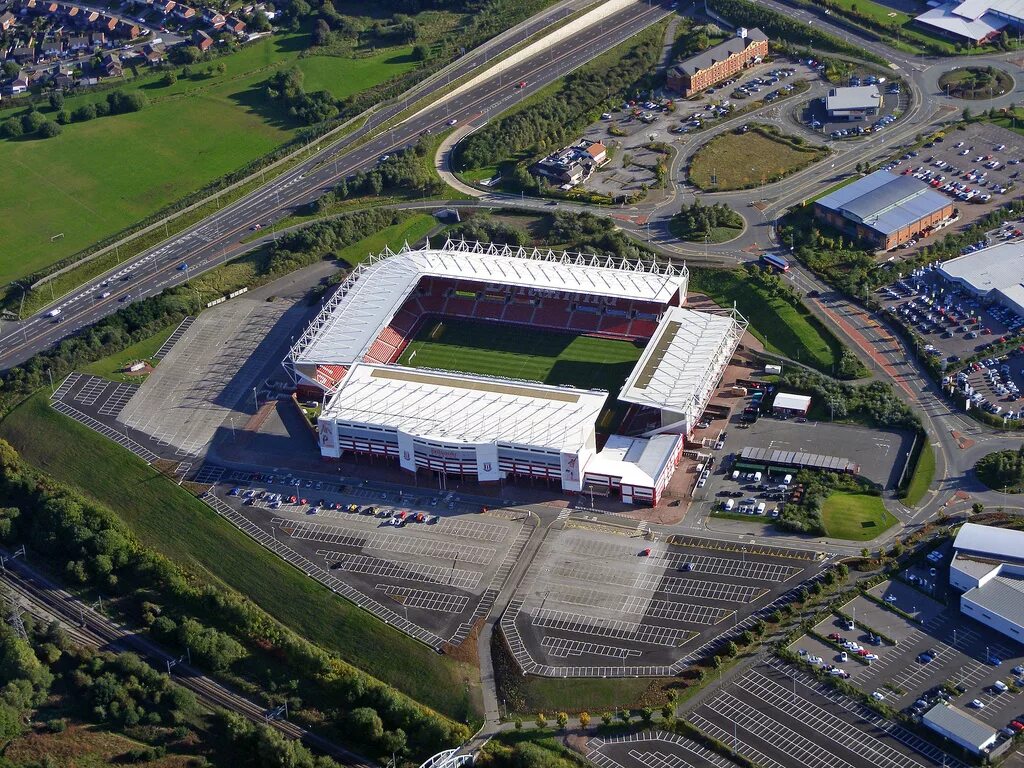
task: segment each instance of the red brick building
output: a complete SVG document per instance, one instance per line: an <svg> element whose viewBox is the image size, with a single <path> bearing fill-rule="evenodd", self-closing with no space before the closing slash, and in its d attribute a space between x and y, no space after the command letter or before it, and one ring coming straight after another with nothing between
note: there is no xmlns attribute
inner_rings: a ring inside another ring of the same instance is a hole
<svg viewBox="0 0 1024 768"><path fill-rule="evenodd" d="M751 29L740 28L734 37L673 66L668 70L667 87L685 96L689 96L708 88L761 60L768 55L768 37L757 28Z"/></svg>

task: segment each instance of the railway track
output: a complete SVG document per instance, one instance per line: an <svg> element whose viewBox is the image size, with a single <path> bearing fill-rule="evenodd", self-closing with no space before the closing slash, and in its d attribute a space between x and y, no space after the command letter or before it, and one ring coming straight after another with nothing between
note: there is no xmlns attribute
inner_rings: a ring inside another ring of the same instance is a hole
<svg viewBox="0 0 1024 768"><path fill-rule="evenodd" d="M174 663L174 681L193 692L199 700L209 705L223 708L241 715L254 722L267 724L288 737L299 740L318 752L325 754L352 768L377 768L375 763L287 720L268 719L265 708L209 678L193 667L172 657L147 638L121 627L37 574L29 571L22 563L8 561L1 580L26 611L43 621L58 620L72 639L81 644L109 651L129 651L137 653L154 668L164 672L169 661Z"/></svg>

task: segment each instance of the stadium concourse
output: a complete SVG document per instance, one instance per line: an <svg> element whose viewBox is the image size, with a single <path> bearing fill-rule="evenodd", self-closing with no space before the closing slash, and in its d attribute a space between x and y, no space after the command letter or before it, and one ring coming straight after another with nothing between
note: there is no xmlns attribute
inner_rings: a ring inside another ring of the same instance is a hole
<svg viewBox="0 0 1024 768"><path fill-rule="evenodd" d="M356 267L288 353L284 365L302 396L325 401L318 422L321 456L334 460L348 452L390 457L409 472L427 471L490 483L522 476L546 481L567 493L618 493L625 503L656 505L748 324L735 310L697 311L684 307L688 282L686 266L448 240L443 246L382 252Z"/></svg>

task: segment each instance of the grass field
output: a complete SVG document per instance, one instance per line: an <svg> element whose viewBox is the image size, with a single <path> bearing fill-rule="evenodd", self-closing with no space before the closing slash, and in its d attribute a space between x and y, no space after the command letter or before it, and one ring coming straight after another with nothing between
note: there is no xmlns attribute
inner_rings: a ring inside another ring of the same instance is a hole
<svg viewBox="0 0 1024 768"><path fill-rule="evenodd" d="M124 90L142 90L151 102L143 111L68 125L60 136L49 140L0 141L0 209L22 212L0 219L0 285L39 270L115 233L281 145L292 137L297 127L277 105L267 103L260 85L275 71L296 63L309 74L307 88L326 88L339 97L365 89L412 68L407 50L384 52L368 58L311 57L297 60L306 36L288 35L265 39L218 60L227 66L226 74L180 78L174 85L162 86L158 75L146 75L125 85ZM104 97L90 94L67 99L66 110ZM19 111L0 111L0 120Z"/></svg>
<svg viewBox="0 0 1024 768"><path fill-rule="evenodd" d="M917 506L927 493L934 478L936 467L935 451L930 442L925 438L922 443L918 457L902 500L906 506Z"/></svg>
<svg viewBox="0 0 1024 768"><path fill-rule="evenodd" d="M807 146L799 148L788 140L769 137L756 129L742 134L728 133L719 135L700 148L691 160L688 174L690 181L700 189L722 191L749 188L778 180L806 167L827 154L824 149Z"/></svg>
<svg viewBox="0 0 1024 768"><path fill-rule="evenodd" d="M897 519L885 509L880 497L864 494L841 492L834 492L827 497L822 507L822 516L827 535L834 538L858 541L863 541L875 538L896 523Z"/></svg>
<svg viewBox="0 0 1024 768"><path fill-rule="evenodd" d="M302 636L435 709L461 720L465 712L464 679L477 680L476 670L438 654L391 628L299 573L218 516L203 503L123 449L50 408L43 392L27 400L0 422L0 436L12 444L29 463L114 509L144 544L158 550L205 581L218 582L234 588ZM40 435L59 435L61 439L40 439Z"/></svg>
<svg viewBox="0 0 1024 768"><path fill-rule="evenodd" d="M691 269L690 291L706 294L722 307L731 307L735 303L738 309L750 322L750 330L770 350L813 367L825 373L832 374L834 366L838 366L842 351L842 344L821 322L802 306L797 307L778 297L770 297L761 291L759 286L747 279L740 270Z"/></svg>
<svg viewBox="0 0 1024 768"><path fill-rule="evenodd" d="M555 385L572 385L582 388L606 389L615 397L643 351L642 346L629 342L531 329L527 332L520 326L460 320L456 323L431 321L425 324L403 354L399 362L404 365L523 379Z"/></svg>
<svg viewBox="0 0 1024 768"><path fill-rule="evenodd" d="M152 363L151 358L174 330L176 326L169 326L156 334L126 348L120 352L98 360L83 368L82 372L92 374L115 381L124 382L143 382L147 375L128 375L121 373L121 369L134 362L141 361Z"/></svg>

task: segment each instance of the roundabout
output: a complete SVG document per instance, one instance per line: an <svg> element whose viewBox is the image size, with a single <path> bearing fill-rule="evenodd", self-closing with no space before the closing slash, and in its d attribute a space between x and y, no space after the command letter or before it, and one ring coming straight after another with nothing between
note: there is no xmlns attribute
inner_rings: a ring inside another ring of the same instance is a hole
<svg viewBox="0 0 1024 768"><path fill-rule="evenodd" d="M987 66L976 66L958 67L942 74L938 80L938 85L948 96L966 100L987 100L1001 96L1014 90L1014 79L1009 73L1002 69L989 65Z"/></svg>

